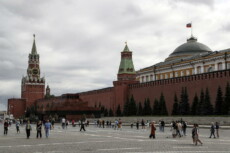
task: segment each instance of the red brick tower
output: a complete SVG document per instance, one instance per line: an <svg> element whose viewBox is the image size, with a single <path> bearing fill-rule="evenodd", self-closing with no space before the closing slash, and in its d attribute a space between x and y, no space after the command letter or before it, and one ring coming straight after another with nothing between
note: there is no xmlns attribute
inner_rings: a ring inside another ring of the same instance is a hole
<svg viewBox="0 0 230 153"><path fill-rule="evenodd" d="M115 102L114 107L113 105L113 110L115 113L118 106L119 104L121 108L122 111L123 109L124 103L125 103L128 97L128 85L133 83L137 83L139 81L136 81L136 74L133 63L132 58L132 53L129 49L126 42L126 44L124 49L121 53L121 59L119 68L117 76L117 81L115 81L113 82L114 86Z"/></svg>
<svg viewBox="0 0 230 153"><path fill-rule="evenodd" d="M22 78L21 91L21 98L26 99L26 108L29 107L34 104L35 100L39 99L44 98L45 90L45 80L43 76L41 79L40 74L39 58L39 54L37 54L37 51L35 41L35 34L34 36L34 40L31 52L29 55L28 65L27 72L27 76L26 76Z"/></svg>

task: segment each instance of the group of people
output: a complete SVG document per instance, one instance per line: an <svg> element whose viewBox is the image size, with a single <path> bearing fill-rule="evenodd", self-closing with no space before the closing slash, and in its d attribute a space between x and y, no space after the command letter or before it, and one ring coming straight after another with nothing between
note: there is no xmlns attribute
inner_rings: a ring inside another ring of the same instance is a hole
<svg viewBox="0 0 230 153"><path fill-rule="evenodd" d="M173 138L176 138L178 136L179 137L186 136L187 122L186 122L182 120L180 121L172 121L171 125L171 129Z"/></svg>

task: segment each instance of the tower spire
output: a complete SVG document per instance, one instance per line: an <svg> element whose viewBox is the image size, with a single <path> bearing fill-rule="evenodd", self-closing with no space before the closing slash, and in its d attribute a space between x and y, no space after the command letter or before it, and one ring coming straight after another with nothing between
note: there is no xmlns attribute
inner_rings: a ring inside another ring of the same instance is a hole
<svg viewBox="0 0 230 153"><path fill-rule="evenodd" d="M129 47L128 49L127 40L125 43L125 47L123 51L124 52L130 52Z"/></svg>
<svg viewBox="0 0 230 153"><path fill-rule="evenodd" d="M32 48L31 53L31 54L35 55L33 54L37 54L37 52L35 40L35 34L33 34L34 39Z"/></svg>

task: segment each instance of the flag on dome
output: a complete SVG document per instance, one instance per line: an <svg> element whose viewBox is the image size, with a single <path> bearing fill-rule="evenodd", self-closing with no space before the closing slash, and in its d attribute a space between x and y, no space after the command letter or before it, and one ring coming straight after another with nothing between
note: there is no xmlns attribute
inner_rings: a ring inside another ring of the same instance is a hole
<svg viewBox="0 0 230 153"><path fill-rule="evenodd" d="M190 23L186 24L186 26L187 28L191 28L192 27L192 23Z"/></svg>

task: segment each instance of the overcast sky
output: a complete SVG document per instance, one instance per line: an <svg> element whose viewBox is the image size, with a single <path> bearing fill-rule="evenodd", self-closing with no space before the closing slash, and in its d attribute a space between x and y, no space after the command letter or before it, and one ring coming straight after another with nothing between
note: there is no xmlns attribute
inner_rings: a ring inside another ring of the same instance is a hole
<svg viewBox="0 0 230 153"><path fill-rule="evenodd" d="M28 55L31 51L33 39L33 34L36 34L36 40L37 50L40 55L40 61L41 75L46 77L46 82L51 88L51 93L57 96L66 93L75 93L90 90L103 88L112 86L112 81L116 80L120 59L120 53L123 49L127 40L129 48L133 51L133 61L136 70L149 66L162 61L177 47L186 41L190 34L190 29L186 28L186 24L192 21L193 33L198 39L198 41L207 45L213 50L218 50L230 48L230 20L228 20L230 5L230 1L224 0L126 0L119 1L115 0L37 0L31 1L27 0L0 0L0 105L0 110L6 109L7 98L20 98L21 88L21 77L25 75L28 64Z"/></svg>

